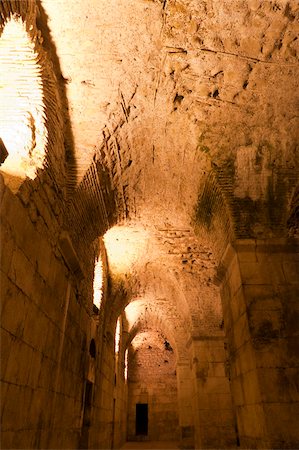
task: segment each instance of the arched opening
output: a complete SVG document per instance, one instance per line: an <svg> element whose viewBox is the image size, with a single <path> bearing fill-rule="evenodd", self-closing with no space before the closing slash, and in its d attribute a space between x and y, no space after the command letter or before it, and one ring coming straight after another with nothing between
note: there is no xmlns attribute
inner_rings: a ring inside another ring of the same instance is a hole
<svg viewBox="0 0 299 450"><path fill-rule="evenodd" d="M93 339L91 339L89 349L90 356L94 359L96 358L96 347L95 340Z"/></svg>
<svg viewBox="0 0 299 450"><path fill-rule="evenodd" d="M117 321L115 335L115 352L116 356L118 354L120 349L121 331L121 317L119 317Z"/></svg>
<svg viewBox="0 0 299 450"><path fill-rule="evenodd" d="M142 331L135 336L130 345L128 351L128 441L142 440L157 441L175 441L179 439L178 399L176 369L176 356L171 345L162 333L156 329L150 329Z"/></svg>
<svg viewBox="0 0 299 450"><path fill-rule="evenodd" d="M45 108L43 96L43 88L42 71L39 61L39 56L35 49L35 45L26 29L26 23L16 15L6 22L1 36L0 45L0 134L2 141L2 148L7 150L2 158L1 172L8 186L15 192L26 177L34 179L38 168L43 168L48 135L45 120Z"/></svg>
<svg viewBox="0 0 299 450"><path fill-rule="evenodd" d="M95 262L94 272L93 291L93 308L95 313L98 313L101 307L103 295L103 262L101 256L102 255L99 255Z"/></svg>

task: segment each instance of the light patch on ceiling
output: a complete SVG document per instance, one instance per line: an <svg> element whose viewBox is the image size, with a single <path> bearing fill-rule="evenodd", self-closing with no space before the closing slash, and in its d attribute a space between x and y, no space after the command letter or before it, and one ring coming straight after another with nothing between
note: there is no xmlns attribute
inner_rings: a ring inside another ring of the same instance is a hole
<svg viewBox="0 0 299 450"><path fill-rule="evenodd" d="M159 348L162 350L166 349L165 348L165 342L167 342L164 337L159 330L153 329L151 330L146 330L142 331L135 336L131 343L131 345L133 349L133 351L135 351L139 348L144 347L149 347L147 346Z"/></svg>
<svg viewBox="0 0 299 450"><path fill-rule="evenodd" d="M126 307L124 311L129 331L141 316L142 312L146 311L147 306L152 302L155 300L152 298L148 298L147 296L147 298L140 300L135 300L130 302Z"/></svg>
<svg viewBox="0 0 299 450"><path fill-rule="evenodd" d="M0 135L9 154L0 168L9 184L9 177L17 177L21 179L28 177L32 179L36 176L36 169L43 167L48 134L45 124L45 115L43 99L43 87L41 73L41 68L38 62L39 57L34 48L34 44L26 30L25 24L21 18L13 17L5 26L0 41Z"/></svg>
<svg viewBox="0 0 299 450"><path fill-rule="evenodd" d="M129 272L133 265L139 262L139 264L144 263L147 253L149 238L149 232L141 228L136 228L124 226L116 226L107 231L104 237L105 247L106 247L109 267L112 272L118 274L123 274Z"/></svg>

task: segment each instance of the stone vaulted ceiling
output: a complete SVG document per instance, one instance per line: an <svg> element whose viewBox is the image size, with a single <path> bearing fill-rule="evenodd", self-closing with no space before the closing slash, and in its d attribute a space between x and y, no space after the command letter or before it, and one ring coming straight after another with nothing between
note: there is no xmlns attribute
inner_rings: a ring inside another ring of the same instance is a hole
<svg viewBox="0 0 299 450"><path fill-rule="evenodd" d="M237 236L250 236L276 235L286 224L297 178L298 98L299 6L296 0L261 1L257 0L194 1L94 0L79 1L41 0L55 46L66 86L79 182L92 161L95 149L102 144L104 127L106 137L115 131L118 184L127 213L147 222L178 225L189 224L195 213L200 221L210 222L202 211L205 207L204 189L215 191L214 179L224 197L223 201Z"/></svg>
<svg viewBox="0 0 299 450"><path fill-rule="evenodd" d="M175 0L152 1L146 0L39 0L37 26L40 30L39 42L49 53L58 81L64 116L64 140L68 165L69 206L65 221L78 252L86 250L93 241L117 223L112 242L105 238L114 296L111 317L117 317L132 302L140 313L130 327L138 330L152 322L184 342L189 335L222 333L219 293L215 285L217 264L227 244L235 239L283 237L297 233L299 201L298 187L299 89L299 6L297 0L225 0L221 1ZM125 265L121 268L119 255L128 246L124 256ZM119 256L113 265L113 253Z"/></svg>
<svg viewBox="0 0 299 450"><path fill-rule="evenodd" d="M126 226L136 231L134 238L128 237L131 246L137 254L147 232L147 250L121 273L130 299L115 304L116 312L120 313L131 298L138 306L142 317L144 304L154 304L164 324L172 322L176 334L192 329L194 333L209 333L203 329L203 321L193 319L212 315L211 326L218 329L221 318L218 293L213 283L215 276L215 261L231 239L282 236L295 231L298 197L296 186L298 178L299 96L299 6L297 0L219 0L155 0L41 0L42 9L58 59L66 91L77 174L78 187L94 161L104 162L108 168L117 199L119 221L126 217ZM98 236L96 204L91 201L82 205L90 222L79 225L84 232L90 227L91 240ZM123 245L127 238L120 226L117 241ZM93 171L85 180L91 177L96 185ZM178 311L188 311L186 317ZM99 183L104 181L98 172Z"/></svg>

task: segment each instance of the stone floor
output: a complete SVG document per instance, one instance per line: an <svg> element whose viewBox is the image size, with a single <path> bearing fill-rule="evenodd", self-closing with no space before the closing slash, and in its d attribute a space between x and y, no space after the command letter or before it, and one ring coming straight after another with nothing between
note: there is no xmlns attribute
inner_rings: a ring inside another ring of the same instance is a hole
<svg viewBox="0 0 299 450"><path fill-rule="evenodd" d="M161 450L168 449L170 450L179 449L178 442L172 441L143 441L141 442L127 442L120 448L123 449L129 450L138 449L145 449L150 450L157 449Z"/></svg>

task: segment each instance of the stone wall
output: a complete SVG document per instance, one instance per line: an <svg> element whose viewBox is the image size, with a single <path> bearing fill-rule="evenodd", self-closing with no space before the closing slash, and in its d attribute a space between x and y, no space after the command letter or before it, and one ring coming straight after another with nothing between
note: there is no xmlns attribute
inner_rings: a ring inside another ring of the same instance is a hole
<svg viewBox="0 0 299 450"><path fill-rule="evenodd" d="M30 214L37 206L32 201L26 209L18 197L2 184L1 215L1 256L2 340L1 365L3 384L1 396L2 416L2 445L6 448L56 447L63 443L71 448L76 445L80 428L80 420L84 371L85 364L84 355L89 325L89 317L87 312L77 300L77 284L62 257L57 241L50 241L38 224L45 224L42 214L38 216L39 221L34 223L30 220Z"/></svg>
<svg viewBox="0 0 299 450"><path fill-rule="evenodd" d="M130 348L128 387L128 436L129 440L143 440L166 441L179 439L177 385L175 356L168 342L157 332L142 332L132 341L133 349L136 344L135 351ZM136 435L136 403L144 403L148 404L148 435Z"/></svg>
<svg viewBox="0 0 299 450"><path fill-rule="evenodd" d="M298 395L298 280L298 242L292 239L269 239L267 240L244 240L236 241L234 250L229 248L223 260L222 270L225 274L222 284L222 293L224 313L224 322L228 340L230 371L233 399L236 408L238 429L241 445L253 448L296 448L299 442L298 425L299 400Z"/></svg>
<svg viewBox="0 0 299 450"><path fill-rule="evenodd" d="M1 177L1 368L2 447L7 448L71 448L86 447L86 443L92 448L108 448L112 445L113 399L117 397L116 442L123 442L125 438L125 395L123 378L119 376L120 382L119 392L114 392L115 357L113 324L108 321L109 304L106 300L107 293L105 288L100 314L92 315L92 285L95 250L91 247L89 260L79 262L70 240L58 233L60 227L47 228L43 216L47 217L47 223L55 225L55 213L48 217L39 199L45 188L40 179L35 180L36 189L32 198L25 206L21 200L22 194L15 195L5 186ZM90 416L87 420L84 408L87 382L92 383ZM95 341L95 357L91 357L90 348L91 338ZM37 221L32 221L31 212L39 207Z"/></svg>
<svg viewBox="0 0 299 450"><path fill-rule="evenodd" d="M194 387L194 400L195 440L196 448L235 448L237 442L235 430L235 420L229 381L226 369L226 357L224 337L207 336L194 337L190 348L192 359L192 367Z"/></svg>

